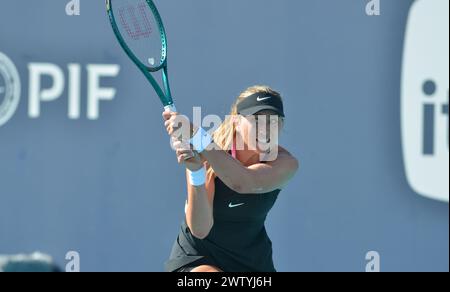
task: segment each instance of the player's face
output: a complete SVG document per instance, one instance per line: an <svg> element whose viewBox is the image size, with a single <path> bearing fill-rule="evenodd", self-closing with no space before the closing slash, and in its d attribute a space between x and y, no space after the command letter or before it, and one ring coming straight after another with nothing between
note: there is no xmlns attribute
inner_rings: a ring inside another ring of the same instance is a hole
<svg viewBox="0 0 450 292"><path fill-rule="evenodd" d="M238 126L238 131L245 144L251 149L257 150L259 152L266 152L268 149L273 148L274 144L278 143L278 139L284 123L283 118L278 116L275 112L267 110L250 116L241 117Z"/></svg>

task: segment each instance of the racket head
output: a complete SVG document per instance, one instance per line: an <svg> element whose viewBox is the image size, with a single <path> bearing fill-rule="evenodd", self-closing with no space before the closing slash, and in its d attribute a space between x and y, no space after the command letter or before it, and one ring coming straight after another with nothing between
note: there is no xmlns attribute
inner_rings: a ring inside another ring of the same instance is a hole
<svg viewBox="0 0 450 292"><path fill-rule="evenodd" d="M142 70L146 70L150 72L156 72L166 67L167 61L167 39L163 23L159 13L152 0L106 0L107 9L110 21L114 32L120 44L127 54Z"/></svg>

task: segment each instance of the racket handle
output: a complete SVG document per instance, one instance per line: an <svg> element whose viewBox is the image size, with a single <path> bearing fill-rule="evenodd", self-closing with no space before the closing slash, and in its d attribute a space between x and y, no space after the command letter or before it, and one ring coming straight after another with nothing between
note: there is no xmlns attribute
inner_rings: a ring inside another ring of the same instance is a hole
<svg viewBox="0 0 450 292"><path fill-rule="evenodd" d="M177 112L177 110L174 104L167 106L164 107L165 111L173 112ZM190 160L196 157L194 156L192 156L188 158L185 160Z"/></svg>
<svg viewBox="0 0 450 292"><path fill-rule="evenodd" d="M177 110L174 104L164 107L165 111L173 112L177 112Z"/></svg>

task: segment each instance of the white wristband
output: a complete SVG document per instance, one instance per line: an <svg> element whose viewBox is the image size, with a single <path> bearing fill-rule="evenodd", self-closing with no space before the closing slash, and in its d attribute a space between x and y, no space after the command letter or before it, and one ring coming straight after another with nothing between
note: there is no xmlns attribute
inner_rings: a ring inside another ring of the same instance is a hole
<svg viewBox="0 0 450 292"><path fill-rule="evenodd" d="M191 138L190 143L193 147L193 149L199 153L202 153L212 142L212 138L210 134L207 131L200 127L197 131L195 135Z"/></svg>
<svg viewBox="0 0 450 292"><path fill-rule="evenodd" d="M205 184L206 182L206 168L204 167L203 166L200 170L193 172L189 170L187 170L189 178L189 181L192 186L201 186Z"/></svg>

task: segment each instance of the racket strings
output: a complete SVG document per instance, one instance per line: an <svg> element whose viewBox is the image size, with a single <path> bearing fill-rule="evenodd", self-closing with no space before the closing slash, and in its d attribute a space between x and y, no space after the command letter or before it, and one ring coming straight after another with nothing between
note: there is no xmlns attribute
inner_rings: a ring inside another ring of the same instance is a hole
<svg viewBox="0 0 450 292"><path fill-rule="evenodd" d="M119 32L134 56L146 67L158 67L165 59L165 55L163 49L165 45L163 38L161 37L158 23L147 1L143 0L114 0L113 5L113 12L116 18L116 21Z"/></svg>
<svg viewBox="0 0 450 292"><path fill-rule="evenodd" d="M130 38L136 41L142 37L149 38L152 32L152 27L148 18L145 11L145 3L140 3L137 8L138 8L139 17L143 20L141 22L136 15L136 11L134 6L122 7L119 9L120 22ZM127 22L127 17L126 12L130 17L134 30L130 26L128 20Z"/></svg>

